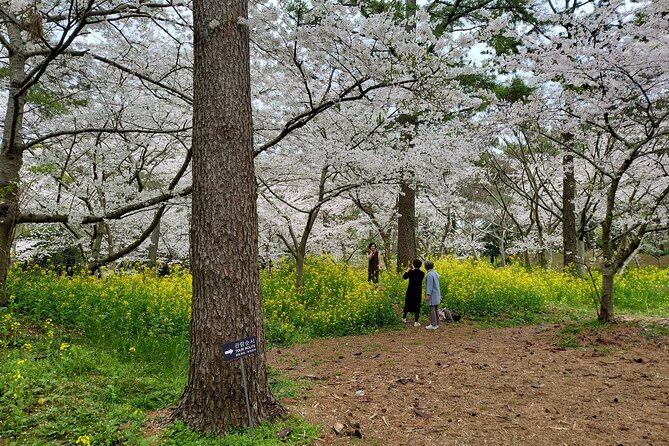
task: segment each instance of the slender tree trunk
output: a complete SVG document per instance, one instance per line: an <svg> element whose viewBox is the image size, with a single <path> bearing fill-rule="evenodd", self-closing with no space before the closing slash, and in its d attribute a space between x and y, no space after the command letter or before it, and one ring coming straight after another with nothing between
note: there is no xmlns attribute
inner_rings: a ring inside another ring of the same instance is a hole
<svg viewBox="0 0 669 446"><path fill-rule="evenodd" d="M298 253L298 254L296 258L296 286L299 288L303 286L304 282L304 272L305 256Z"/></svg>
<svg viewBox="0 0 669 446"><path fill-rule="evenodd" d="M401 185L401 192L398 201L398 211L399 215L398 220L397 267L398 272L403 271L412 260L416 258L415 221L415 190L407 184L403 182Z"/></svg>
<svg viewBox="0 0 669 446"><path fill-rule="evenodd" d="M532 213L534 220L536 224L539 246L540 247L537 253L537 257L539 266L543 269L547 269L547 261L545 249L545 244L543 234L543 228L540 219L538 199L532 204Z"/></svg>
<svg viewBox="0 0 669 446"><path fill-rule="evenodd" d="M602 225L602 256L603 260L602 269L602 292L600 309L598 315L599 320L611 323L615 321L614 314L614 278L616 271L616 265L614 255L614 247L612 237L613 215L615 207L615 197L620 178L614 178L607 192L605 216Z"/></svg>
<svg viewBox="0 0 669 446"><path fill-rule="evenodd" d="M258 224L253 156L250 86L249 29L239 18L248 18L248 6L245 0L199 0L194 2L194 100L192 221L191 234L191 257L193 277L193 295L190 340L190 366L188 383L174 415L195 430L223 434L235 427L248 425L239 361L223 362L222 343L257 335L258 352L245 357L246 374L248 378L251 417L255 423L278 416L284 412L270 391L267 377L263 320L258 262Z"/></svg>
<svg viewBox="0 0 669 446"><path fill-rule="evenodd" d="M149 251L148 249L149 260L153 265L157 265L158 253L158 248L160 237L160 221L152 232L150 238Z"/></svg>
<svg viewBox="0 0 669 446"><path fill-rule="evenodd" d="M15 232L16 219L19 211L19 175L22 164L22 134L23 116L27 92L19 93L26 76L25 71L26 58L23 53L24 44L19 26L11 22L7 22L8 35L12 48L9 52L9 88L3 123L2 143L0 147L0 306L7 306L9 294L6 288L6 284Z"/></svg>
<svg viewBox="0 0 669 446"><path fill-rule="evenodd" d="M613 266L608 262L606 260L602 269L602 285L601 304L598 316L599 320L611 323L615 321L614 314L614 282L615 272Z"/></svg>
<svg viewBox="0 0 669 446"><path fill-rule="evenodd" d="M506 266L506 261L505 240L505 232L503 229L499 238L499 247L501 259L501 266L504 267Z"/></svg>
<svg viewBox="0 0 669 446"><path fill-rule="evenodd" d="M638 269L639 265L638 257L636 254L637 250L634 250L622 263L622 264L619 269L618 267L617 274L619 277L623 275L627 268L629 264L633 261L634 261Z"/></svg>
<svg viewBox="0 0 669 446"><path fill-rule="evenodd" d="M562 211L563 233L563 254L564 258L563 267L564 272L575 273L575 267L578 263L577 254L578 249L577 244L576 221L575 206L574 202L576 190L576 185L574 173L574 162L573 155L567 154L563 156L563 202Z"/></svg>
<svg viewBox="0 0 669 446"><path fill-rule="evenodd" d="M585 273L585 241L580 237L577 242L577 249L578 253L576 263L577 268L576 268L578 276L583 276Z"/></svg>

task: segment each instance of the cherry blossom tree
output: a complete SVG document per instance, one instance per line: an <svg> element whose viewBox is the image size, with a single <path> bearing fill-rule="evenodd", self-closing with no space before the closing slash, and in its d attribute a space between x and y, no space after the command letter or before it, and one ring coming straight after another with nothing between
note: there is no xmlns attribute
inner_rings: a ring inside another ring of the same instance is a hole
<svg viewBox="0 0 669 446"><path fill-rule="evenodd" d="M601 228L602 246L602 279L599 318L609 322L614 321L614 275L637 249L648 233L667 230L666 204L669 193L668 157L669 143L669 112L667 108L669 44L666 39L668 5L656 2L646 2L632 5L622 1L593 6L592 10L584 9L568 16L546 11L546 19L555 24L550 34L521 36L526 49L513 59L509 58L507 68L521 71L529 76L533 85L540 86L527 104L518 104L515 114L520 118L530 115L543 124L534 128L536 132L587 164L588 170L598 172L597 182L588 186L601 192L603 199L597 222Z"/></svg>
<svg viewBox="0 0 669 446"><path fill-rule="evenodd" d="M180 59L184 44L175 44L174 34L189 35L187 20L182 19L185 8L169 2L131 2L120 0L90 0L82 2L8 1L0 3L0 48L6 78L2 144L0 150L0 306L8 303L4 287L16 224L32 222L97 223L107 219L120 218L132 212L161 203L180 193L176 185L184 172L179 171L168 181L173 188L148 198L145 193L141 202L106 205L111 197L98 195L95 199L90 195L77 195L88 207L87 212L59 213L58 206L40 207L22 212L20 203L33 201L27 186L21 181L22 167L27 159L34 172L50 173L51 181L57 184L51 202L64 207L67 187L72 186L70 179L84 179L72 169L82 152L91 154L108 144L115 149L126 144L130 135L169 135L185 137L189 129L189 120L148 103L149 94L159 101L190 101L189 82L184 83L185 88L175 79L180 67L188 65L188 58ZM152 42L173 42L174 53L163 47L163 53L178 56L166 63L166 58L159 64ZM159 205L154 212L153 222L158 220L164 209ZM131 251L137 240L114 252ZM132 112L126 110L129 100L139 102ZM109 170L103 168L98 174L110 181ZM131 89L140 85L144 94ZM146 23L163 25L149 28ZM58 157L59 163L51 162Z"/></svg>

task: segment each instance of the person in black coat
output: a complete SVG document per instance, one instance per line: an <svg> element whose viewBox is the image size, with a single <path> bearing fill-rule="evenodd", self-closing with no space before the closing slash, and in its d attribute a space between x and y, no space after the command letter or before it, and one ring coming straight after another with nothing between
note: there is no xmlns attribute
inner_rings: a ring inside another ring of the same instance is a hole
<svg viewBox="0 0 669 446"><path fill-rule="evenodd" d="M420 326L419 320L419 316L422 298L422 282L425 274L421 269L422 263L418 258L412 261L414 267L408 267L402 278L409 280L405 298L404 311L402 321L406 322L407 313L412 312L415 316L414 326Z"/></svg>

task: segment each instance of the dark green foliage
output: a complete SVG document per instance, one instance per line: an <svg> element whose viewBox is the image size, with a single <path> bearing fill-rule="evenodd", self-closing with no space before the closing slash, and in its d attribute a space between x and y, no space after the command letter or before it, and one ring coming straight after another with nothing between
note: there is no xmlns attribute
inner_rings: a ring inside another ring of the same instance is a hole
<svg viewBox="0 0 669 446"><path fill-rule="evenodd" d="M526 84L520 77L514 77L509 85L503 85L499 84L494 86L493 90L498 99L507 102L513 103L521 101L525 103L534 90Z"/></svg>

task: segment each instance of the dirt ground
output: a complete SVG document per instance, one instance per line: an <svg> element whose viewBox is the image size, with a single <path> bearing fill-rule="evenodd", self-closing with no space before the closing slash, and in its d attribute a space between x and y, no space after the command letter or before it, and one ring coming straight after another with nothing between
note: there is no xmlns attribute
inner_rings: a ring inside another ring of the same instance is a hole
<svg viewBox="0 0 669 446"><path fill-rule="evenodd" d="M306 386L300 398L283 400L286 408L323 427L323 436L311 444L318 445L501 445L612 445L669 445L669 336L655 336L655 330L638 323L618 323L610 328L586 329L575 333L563 324L492 329L477 329L463 322L431 331L409 324L403 329L371 335L321 340L268 352L268 365Z"/></svg>

